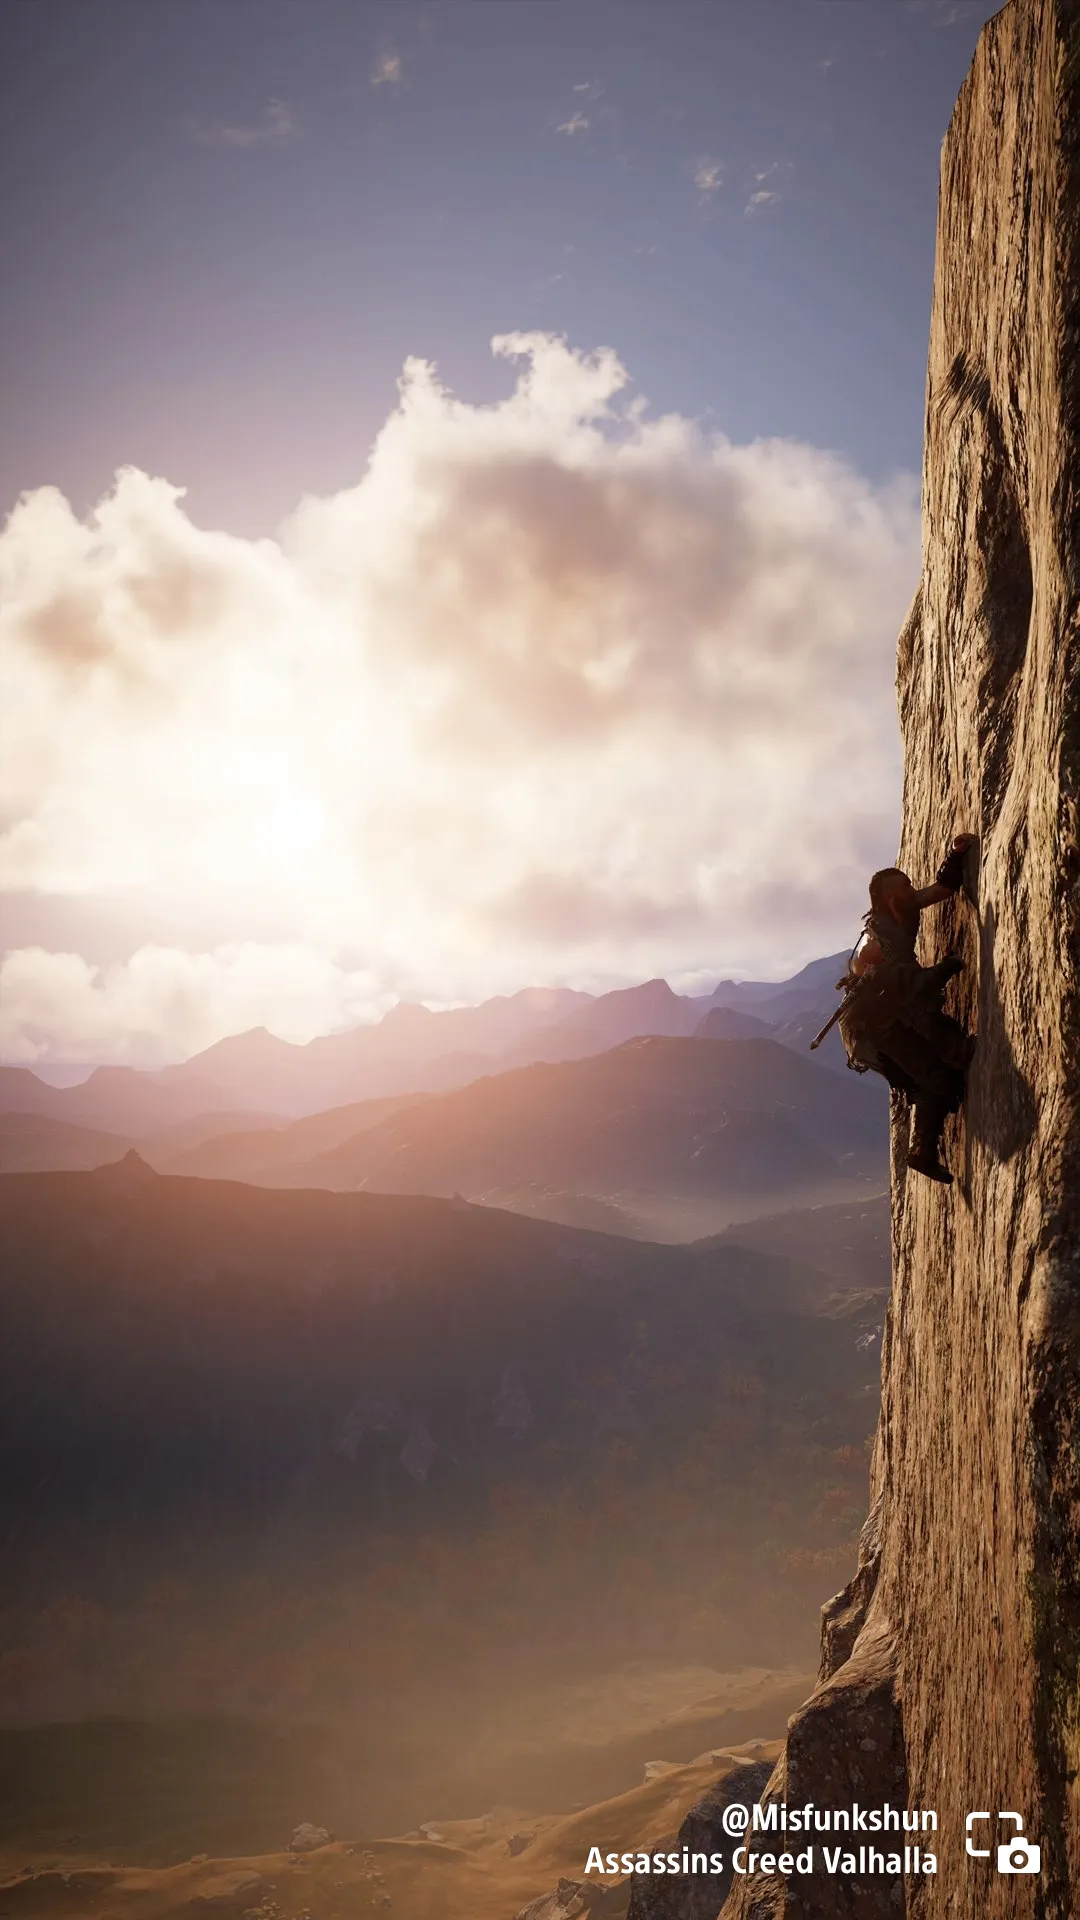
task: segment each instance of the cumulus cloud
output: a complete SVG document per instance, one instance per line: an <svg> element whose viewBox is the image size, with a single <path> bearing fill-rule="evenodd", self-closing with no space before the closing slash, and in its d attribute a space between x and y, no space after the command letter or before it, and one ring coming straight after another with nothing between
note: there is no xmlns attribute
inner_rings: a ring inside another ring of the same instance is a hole
<svg viewBox="0 0 1080 1920"><path fill-rule="evenodd" d="M577 111L565 121L557 125L556 132L565 135L572 136L588 130L590 126L590 120L582 111Z"/></svg>
<svg viewBox="0 0 1080 1920"><path fill-rule="evenodd" d="M842 942L861 904L867 870L893 854L899 766L892 685L894 637L918 571L918 515L913 481L874 487L830 453L779 439L740 446L678 415L651 417L611 348L585 354L546 334L505 334L493 348L519 367L512 393L498 405L473 406L444 389L432 365L412 359L360 483L330 498L305 498L276 540L245 540L195 527L175 486L130 469L84 521L53 488L24 496L0 539L7 750L0 768L4 886L65 903L65 928L117 901L142 901L148 926L184 922L190 946L145 946L110 968L23 947L10 957L4 985L6 1057L123 1057L134 1040L172 1058L225 1032L260 1023L293 1037L348 1024L402 992L446 1002L556 979L601 986L660 972L679 980L746 967L774 972ZM223 946L207 933L227 921L253 935ZM291 936L265 943L268 899Z"/></svg>
<svg viewBox="0 0 1080 1920"><path fill-rule="evenodd" d="M106 968L91 966L78 954L28 948L6 955L0 967L0 1054L6 1061L27 1065L53 1057L75 1062L104 1060L149 1068L199 1051L227 1033L265 1025L285 1039L301 1043L342 1024L359 1024L379 1016L394 1002L369 972L349 968L297 941L270 947L244 942L199 952L145 945L124 962Z"/></svg>

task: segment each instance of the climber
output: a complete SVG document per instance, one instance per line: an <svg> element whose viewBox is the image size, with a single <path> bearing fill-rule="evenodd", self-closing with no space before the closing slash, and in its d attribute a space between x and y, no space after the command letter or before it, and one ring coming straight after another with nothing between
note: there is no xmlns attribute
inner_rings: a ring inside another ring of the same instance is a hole
<svg viewBox="0 0 1080 1920"><path fill-rule="evenodd" d="M954 896L961 889L965 858L974 836L958 835L931 885L917 890L903 871L893 868L875 872L870 883L870 910L864 920L864 931L841 986L849 990L838 1019L850 1066L859 1071L876 1070L913 1105L914 1117L907 1167L949 1185L953 1177L941 1161L941 1136L946 1116L958 1110L976 1040L943 1010L942 1000L946 984L963 969L963 962L951 953L931 968L920 966L914 954L921 911Z"/></svg>

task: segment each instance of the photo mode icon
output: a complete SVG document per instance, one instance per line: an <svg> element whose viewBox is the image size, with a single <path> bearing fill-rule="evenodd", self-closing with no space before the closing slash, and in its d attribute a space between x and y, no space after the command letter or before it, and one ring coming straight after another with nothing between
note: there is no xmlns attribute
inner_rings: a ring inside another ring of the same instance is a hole
<svg viewBox="0 0 1080 1920"><path fill-rule="evenodd" d="M1028 1841L1023 1832L1023 1818L1018 1813L1008 1810L998 1810L997 1819L1015 1823L1017 1831L1011 1839L998 1845L996 1851L996 1865L999 1873L1038 1873L1041 1868L1041 1847ZM992 1819L989 1811L970 1812L966 1818L966 1850L969 1855L979 1858L990 1858L991 1848L975 1846L973 1839L974 1823Z"/></svg>

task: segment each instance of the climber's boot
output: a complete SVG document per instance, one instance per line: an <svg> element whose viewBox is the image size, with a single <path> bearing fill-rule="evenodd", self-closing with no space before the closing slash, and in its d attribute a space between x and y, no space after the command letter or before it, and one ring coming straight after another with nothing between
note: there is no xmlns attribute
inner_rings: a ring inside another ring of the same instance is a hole
<svg viewBox="0 0 1080 1920"><path fill-rule="evenodd" d="M907 1154L906 1163L908 1168L942 1184L951 1185L953 1181L953 1175L938 1158L936 1153L921 1152L914 1148Z"/></svg>
<svg viewBox="0 0 1080 1920"><path fill-rule="evenodd" d="M941 1184L953 1184L953 1176L940 1159L940 1139L943 1121L938 1112L930 1119L916 1111L911 1144L906 1160L907 1167Z"/></svg>

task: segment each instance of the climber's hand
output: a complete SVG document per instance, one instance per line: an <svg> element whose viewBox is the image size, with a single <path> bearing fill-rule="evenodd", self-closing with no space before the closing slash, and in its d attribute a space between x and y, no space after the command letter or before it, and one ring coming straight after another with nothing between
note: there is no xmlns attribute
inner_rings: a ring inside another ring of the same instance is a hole
<svg viewBox="0 0 1080 1920"><path fill-rule="evenodd" d="M919 906L934 904L944 898L959 892L963 885L965 857L974 837L966 834L955 837L950 850L938 870L932 888L922 890L918 897Z"/></svg>

